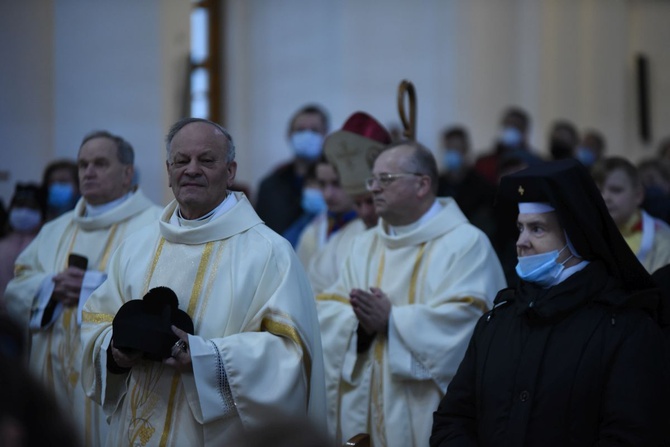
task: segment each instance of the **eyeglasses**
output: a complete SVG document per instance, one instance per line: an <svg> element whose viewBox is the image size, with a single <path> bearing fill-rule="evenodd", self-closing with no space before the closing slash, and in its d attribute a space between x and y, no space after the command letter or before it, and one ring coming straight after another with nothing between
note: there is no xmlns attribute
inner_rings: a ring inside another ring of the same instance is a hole
<svg viewBox="0 0 670 447"><path fill-rule="evenodd" d="M374 188L376 182L382 189L387 187L396 180L401 177L408 176L422 176L425 174L417 173L382 173L378 175L370 177L366 179L366 186L367 190L372 191Z"/></svg>

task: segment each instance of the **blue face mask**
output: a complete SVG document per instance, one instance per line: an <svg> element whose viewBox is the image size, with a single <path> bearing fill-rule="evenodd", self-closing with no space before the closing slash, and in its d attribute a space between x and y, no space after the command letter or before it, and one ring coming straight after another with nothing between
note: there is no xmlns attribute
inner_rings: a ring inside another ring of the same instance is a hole
<svg viewBox="0 0 670 447"><path fill-rule="evenodd" d="M314 188L304 188L302 192L301 206L303 210L307 213L314 214L318 214L326 211L327 205L320 189Z"/></svg>
<svg viewBox="0 0 670 447"><path fill-rule="evenodd" d="M48 195L48 206L54 208L64 208L72 205L74 198L74 187L69 183L56 182L49 186Z"/></svg>
<svg viewBox="0 0 670 447"><path fill-rule="evenodd" d="M40 211L31 208L17 207L10 210L9 223L13 229L18 232L30 232L38 228L42 221L42 216Z"/></svg>
<svg viewBox="0 0 670 447"><path fill-rule="evenodd" d="M316 132L309 130L294 132L291 136L291 144L297 156L309 160L315 160L320 156L324 137Z"/></svg>
<svg viewBox="0 0 670 447"><path fill-rule="evenodd" d="M561 263L556 262L562 251L566 249L567 245L560 250L555 250L548 252L530 256L518 257L518 263L515 270L520 278L525 281L535 283L543 287L548 287L554 284L556 280L565 268L564 264L573 257L571 256Z"/></svg>
<svg viewBox="0 0 670 447"><path fill-rule="evenodd" d="M446 149L443 160L443 165L447 171L456 171L460 169L463 165L463 158L462 154L458 151L453 149Z"/></svg>
<svg viewBox="0 0 670 447"><path fill-rule="evenodd" d="M586 167L591 167L595 163L596 159L594 152L587 148L583 147L578 147L576 153L576 157L578 161L582 163Z"/></svg>
<svg viewBox="0 0 670 447"><path fill-rule="evenodd" d="M521 132L517 129L513 127L506 127L502 130L499 141L506 146L511 147L520 147L522 140L522 136Z"/></svg>

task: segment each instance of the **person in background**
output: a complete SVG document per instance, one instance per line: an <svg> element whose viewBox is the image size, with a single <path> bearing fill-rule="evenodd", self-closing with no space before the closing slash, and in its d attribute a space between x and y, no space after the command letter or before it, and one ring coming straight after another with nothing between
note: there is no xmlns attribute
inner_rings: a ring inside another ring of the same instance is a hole
<svg viewBox="0 0 670 447"><path fill-rule="evenodd" d="M570 122L566 120L558 120L553 123L549 135L548 150L552 160L558 160L568 158L575 158L577 154L576 152L579 141L579 135L575 126Z"/></svg>
<svg viewBox="0 0 670 447"><path fill-rule="evenodd" d="M171 126L166 139L166 169L175 199L165 207L159 220L127 238L110 258L109 278L85 304L82 331L85 358L82 384L88 395L108 409L110 428L106 446L150 445L189 446L232 446L234 429L255 430L277 420L278 416L307 418L321 430L325 422L325 395L322 353L315 305L307 277L289 242L264 225L243 193L229 191L237 171L234 142L226 129L216 123L198 118L184 118ZM175 326L145 337L148 343L160 342L168 334L179 338L172 346L170 338L162 360L144 356L141 350L116 347L118 331L112 320L122 306L135 303L156 287L172 288L181 309L193 321L193 334Z"/></svg>
<svg viewBox="0 0 670 447"><path fill-rule="evenodd" d="M589 169L597 162L602 159L606 150L606 141L604 136L598 131L594 129L587 129L584 133L575 153L575 158L583 164L583 165Z"/></svg>
<svg viewBox="0 0 670 447"><path fill-rule="evenodd" d="M304 179L310 165L321 157L323 140L329 129L329 119L326 111L321 106L310 104L301 108L291 117L287 132L287 137L294 155L291 160L275 169L268 175L262 179L256 194L255 210L266 225L276 232L281 234L293 224L303 213L301 202Z"/></svg>
<svg viewBox="0 0 670 447"><path fill-rule="evenodd" d="M84 136L77 157L78 173L82 196L74 209L45 224L36 237L18 257L15 264L15 276L6 287L5 302L9 312L30 336L30 369L45 386L54 393L63 411L71 413L77 424L78 434L83 445L96 446L104 444L108 426L102 409L86 396L80 382L82 355L80 337L81 309L93 290L106 279L110 256L124 239L144 226L157 221L160 211L140 190L133 187L134 150L127 141L106 131L96 131Z"/></svg>
<svg viewBox="0 0 670 447"><path fill-rule="evenodd" d="M541 161L536 152L530 145L529 140L531 121L529 114L524 110L518 107L510 107L503 112L500 124L500 129L492 150L478 158L475 163L474 168L478 173L492 185L496 186L498 181L500 164L501 160L507 155L511 154L518 158L522 158L528 165L533 164Z"/></svg>
<svg viewBox="0 0 670 447"><path fill-rule="evenodd" d="M316 296L336 281L342 265L352 248L353 242L358 235L378 224L378 217L371 192L366 189L366 180L371 174L371 166L374 159L383 149L391 143L391 135L373 116L360 111L351 115L345 122L341 130L329 134L324 143L324 156L335 169L342 189L353 200L353 207L358 217L336 233L327 241L322 250L315 254L307 267L307 272Z"/></svg>
<svg viewBox="0 0 670 447"><path fill-rule="evenodd" d="M651 216L641 208L644 198L644 189L637 170L633 164L621 157L610 157L602 160L593 167L592 176L598 186L610 214L631 249L648 272L652 273L659 268L670 263L670 228L662 221Z"/></svg>
<svg viewBox="0 0 670 447"><path fill-rule="evenodd" d="M68 159L57 160L48 164L43 173L42 184L44 199L46 203L46 222L50 221L68 211L72 210L75 206L80 196L78 170L76 162Z"/></svg>
<svg viewBox="0 0 670 447"><path fill-rule="evenodd" d="M39 185L32 183L17 183L9 208L9 220L10 232L0 239L0 277L0 299L4 294L5 288L14 275L14 264L18 256L36 236L44 221L44 205L41 201L41 193ZM0 308L4 308L4 300L0 300Z"/></svg>
<svg viewBox="0 0 670 447"><path fill-rule="evenodd" d="M401 142L382 151L375 160L366 185L372 196L381 223L357 237L341 268L337 281L316 297L323 343L328 393L329 430L341 441L363 432L370 434L372 446L424 446L428 443L432 412L443 395L465 351L467 342L480 315L490 308L496 292L505 285L501 267L487 237L478 229L469 223L452 198L437 198L437 164L430 150L417 142Z"/></svg>
<svg viewBox="0 0 670 447"><path fill-rule="evenodd" d="M470 141L468 132L464 127L455 126L446 129L443 133L442 144L443 144L442 171L439 177L438 188L438 197L453 197L461 210L472 224L478 227L490 237L494 233L493 203L495 195L495 187L478 174L471 164L470 157Z"/></svg>
<svg viewBox="0 0 670 447"><path fill-rule="evenodd" d="M327 205L323 197L323 193L316 177L316 164L312 164L308 169L304 180L301 201L301 207L303 212L299 218L286 230L282 234L291 244L296 249L300 237L303 231L316 216L327 211Z"/></svg>
<svg viewBox="0 0 670 447"><path fill-rule="evenodd" d="M670 163L665 163L655 158L641 161L637 167L641 182L644 188L644 200L641 207L652 216L662 220L666 223L670 225Z"/></svg>
<svg viewBox="0 0 670 447"><path fill-rule="evenodd" d="M466 446L602 446L607 445L652 446L667 445L668 387L667 354L664 337L653 316L658 298L651 278L623 240L587 170L577 160L568 159L530 167L502 178L498 200L517 204L519 286L499 291L492 310L480 318L460 366L436 412L430 442L431 447Z"/></svg>
<svg viewBox="0 0 670 447"><path fill-rule="evenodd" d="M326 158L322 156L316 164L316 177L325 202L327 207L325 211L317 215L305 228L301 234L295 251L306 270L315 255L319 253L330 239L337 233L356 219L357 215L353 205L353 200L343 189L337 172L334 165L330 164Z"/></svg>

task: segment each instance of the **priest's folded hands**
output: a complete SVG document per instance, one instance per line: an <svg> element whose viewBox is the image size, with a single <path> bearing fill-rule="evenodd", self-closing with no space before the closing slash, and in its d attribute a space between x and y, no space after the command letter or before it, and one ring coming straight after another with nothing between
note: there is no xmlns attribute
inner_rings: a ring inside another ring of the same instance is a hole
<svg viewBox="0 0 670 447"><path fill-rule="evenodd" d="M350 293L350 299L353 310L361 326L368 334L379 333L387 333L388 323L391 310L391 302L386 294L380 289L375 287L371 287L369 292L359 289L352 289Z"/></svg>

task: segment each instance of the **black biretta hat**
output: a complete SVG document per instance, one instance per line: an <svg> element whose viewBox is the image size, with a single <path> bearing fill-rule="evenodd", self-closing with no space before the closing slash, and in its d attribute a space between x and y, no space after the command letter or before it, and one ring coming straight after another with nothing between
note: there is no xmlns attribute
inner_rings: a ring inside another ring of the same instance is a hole
<svg viewBox="0 0 670 447"><path fill-rule="evenodd" d="M498 192L497 202L547 202L556 210L560 223L580 257L586 260L599 260L605 263L610 275L620 279L625 290L632 291L654 288L651 278L629 247L609 214L600 192L588 172L581 163L573 159L566 159L553 162L541 163L503 177Z"/></svg>
<svg viewBox="0 0 670 447"><path fill-rule="evenodd" d="M192 320L188 314L178 308L178 299L173 290L167 287L157 287L152 289L140 300L131 300L125 303L118 311L113 321L113 337L114 347L120 349L129 349L143 351L145 358L158 361L171 356L172 346L180 339L172 332L171 325L178 327L188 333L193 334L194 328Z"/></svg>

